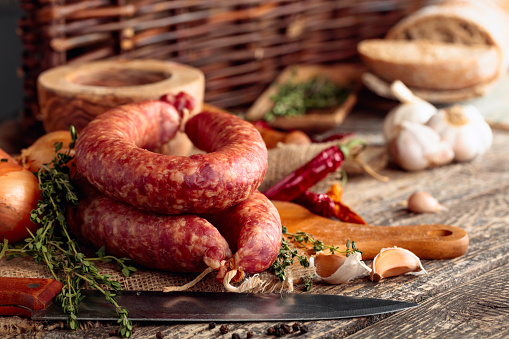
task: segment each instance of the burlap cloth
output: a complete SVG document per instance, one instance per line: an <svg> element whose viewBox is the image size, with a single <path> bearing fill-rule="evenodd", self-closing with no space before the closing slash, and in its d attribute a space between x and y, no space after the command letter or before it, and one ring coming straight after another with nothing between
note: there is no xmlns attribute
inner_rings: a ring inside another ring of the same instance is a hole
<svg viewBox="0 0 509 339"><path fill-rule="evenodd" d="M145 269L137 266L138 271L129 277L124 277L113 263L97 263L97 266L102 274L109 274L122 285L122 290L139 290L158 291L169 286L181 286L192 281L198 274L169 273ZM293 146L285 145L269 151L269 166L265 179L260 188L260 192L279 181L285 176L309 161L322 150L334 144L334 142L328 143L319 143L303 146ZM265 284L250 290L254 292L296 291L303 288L301 278L313 276L314 272L312 268L304 269L298 263L288 270L289 281L285 283L280 283L270 270L258 275ZM0 276L11 277L52 278L45 265L35 263L33 259L29 257L10 259L0 258ZM31 331L47 330L49 325L43 325L16 317L0 317L0 337ZM361 155L362 159L376 170L385 166L387 159L385 148L376 146L369 146ZM215 280L215 273L210 273L188 291L218 292L225 291L224 286ZM333 183L341 180L341 170L329 175L329 176L312 189L316 191L323 191ZM341 167L350 174L359 174L365 171L354 161L349 160ZM60 324L50 326L64 326Z"/></svg>

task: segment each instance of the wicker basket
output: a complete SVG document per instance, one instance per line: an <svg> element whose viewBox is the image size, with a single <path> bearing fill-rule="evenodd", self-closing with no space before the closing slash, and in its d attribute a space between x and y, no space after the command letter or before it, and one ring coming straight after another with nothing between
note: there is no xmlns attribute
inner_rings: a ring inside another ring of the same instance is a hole
<svg viewBox="0 0 509 339"><path fill-rule="evenodd" d="M222 108L245 106L253 102L287 65L298 63L314 63L321 64L352 60L356 57L356 43L362 39L382 36L394 24L404 16L420 7L436 1L422 0L227 0L220 1L202 0L172 0L168 1L148 0L21 0L20 5L25 12L19 23L19 32L24 48L22 67L24 79L25 102L24 113L25 118L34 120L38 117L36 79L42 71L58 65L104 59L133 58L169 60L194 66L202 70L206 77L206 102Z"/></svg>

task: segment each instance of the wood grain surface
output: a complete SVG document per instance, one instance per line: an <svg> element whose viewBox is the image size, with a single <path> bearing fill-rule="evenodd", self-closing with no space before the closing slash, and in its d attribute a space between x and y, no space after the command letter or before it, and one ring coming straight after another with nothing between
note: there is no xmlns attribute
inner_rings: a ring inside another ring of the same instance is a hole
<svg viewBox="0 0 509 339"><path fill-rule="evenodd" d="M455 164L426 171L410 173L401 171L391 164L380 173L391 178L388 183L383 183L366 175L350 176L342 199L371 225L445 224L460 227L468 233L470 240L467 252L460 257L442 260L423 260L423 265L428 274L420 276L402 276L384 279L377 283L361 278L342 285L328 285L316 281L310 292L303 292L301 286L296 286L296 293L313 293L336 294L360 297L371 297L418 302L421 307L390 314L340 320L306 322L310 332L303 334L288 334L288 338L342 338L350 336L357 338L433 338L438 337L459 338L508 338L509 263L509 132L495 130L493 147L481 158L469 163ZM133 338L232 338L233 332L245 339L249 331L254 334L253 338L268 338L267 329L277 323L261 322L257 323L225 323L229 329L228 334L221 334L219 322L214 329L209 329L209 324L136 324ZM337 132L355 130L370 139L377 140L383 115L353 112ZM97 324L75 332L58 328L37 333L45 338L108 338L116 328L115 324ZM417 190L424 190L436 197L448 210L433 214L416 214L408 211L404 203L410 194Z"/></svg>

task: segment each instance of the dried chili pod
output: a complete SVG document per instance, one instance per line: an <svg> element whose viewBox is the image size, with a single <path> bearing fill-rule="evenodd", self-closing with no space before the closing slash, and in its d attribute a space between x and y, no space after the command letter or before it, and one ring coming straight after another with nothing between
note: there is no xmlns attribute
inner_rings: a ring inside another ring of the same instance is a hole
<svg viewBox="0 0 509 339"><path fill-rule="evenodd" d="M291 201L300 196L310 188L323 179L329 174L337 170L341 165L345 157L339 146L334 145L322 151L310 161L303 166L288 175L276 184L263 192L270 200Z"/></svg>
<svg viewBox="0 0 509 339"><path fill-rule="evenodd" d="M340 201L332 198L328 195L323 193L315 193L310 191L307 191L292 201L308 209L312 212L321 216L329 218L334 217L341 221L358 224L367 224L360 216Z"/></svg>
<svg viewBox="0 0 509 339"><path fill-rule="evenodd" d="M310 191L306 191L295 199L292 201L308 209L314 213L327 218L335 217L335 206L334 202L327 194L323 193L315 193Z"/></svg>

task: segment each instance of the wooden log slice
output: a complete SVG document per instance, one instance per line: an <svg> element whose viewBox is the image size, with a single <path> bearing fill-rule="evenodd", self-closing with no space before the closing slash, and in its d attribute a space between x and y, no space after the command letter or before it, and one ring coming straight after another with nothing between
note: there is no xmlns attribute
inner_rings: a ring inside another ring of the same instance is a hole
<svg viewBox="0 0 509 339"><path fill-rule="evenodd" d="M203 102L205 82L203 73L198 69L184 65L165 61L153 60L112 60L78 64L72 64L55 67L44 72L38 77L38 98L40 109L40 114L37 118L42 121L46 132L68 129L71 124L79 131L97 116L116 106L133 102L151 99L157 99L164 94L176 94L182 90L196 99L196 106L191 115L196 114L201 111ZM176 138L170 142L165 151L176 155L187 155L192 148L192 144L185 134L179 132Z"/></svg>

